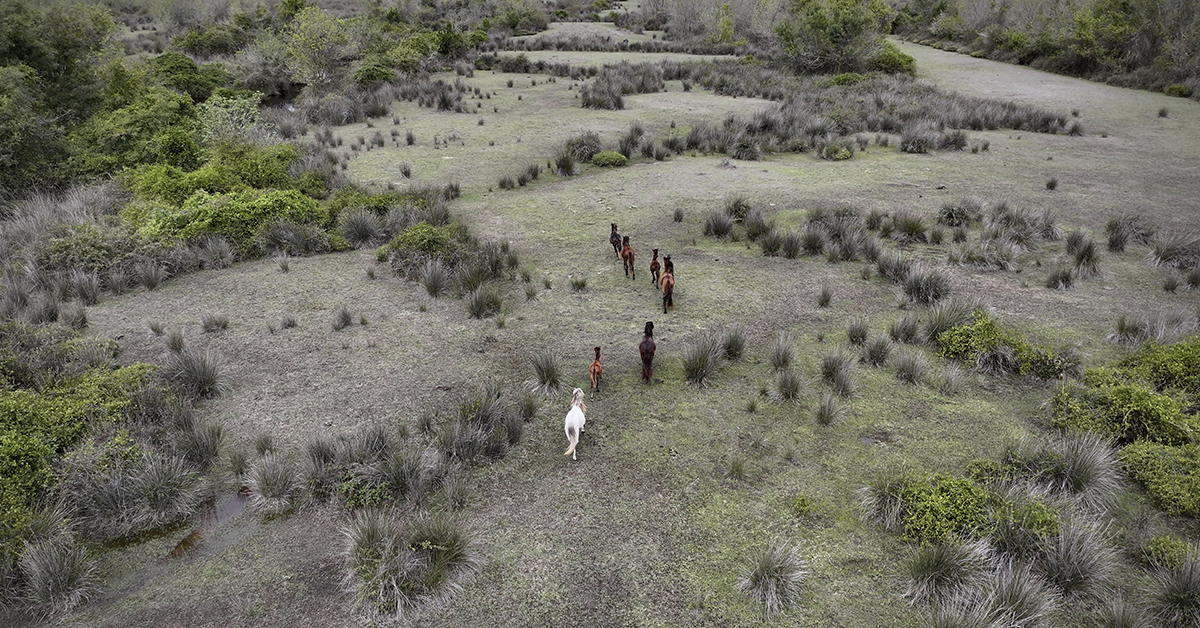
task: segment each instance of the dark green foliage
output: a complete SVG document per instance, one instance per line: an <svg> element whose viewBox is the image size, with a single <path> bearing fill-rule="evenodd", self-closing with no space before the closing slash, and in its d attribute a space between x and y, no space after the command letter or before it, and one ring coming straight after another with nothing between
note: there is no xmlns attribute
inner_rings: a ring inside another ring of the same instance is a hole
<svg viewBox="0 0 1200 628"><path fill-rule="evenodd" d="M982 529L986 521L985 508L988 497L986 491L970 480L937 474L918 477L899 476L878 481L868 486L861 495L867 515L887 529L899 529L903 539L924 544L941 542L955 535L972 533Z"/></svg>
<svg viewBox="0 0 1200 628"><path fill-rule="evenodd" d="M217 87L227 86L233 79L223 64L208 64L201 67L187 56L179 52L170 51L152 58L147 65L163 85L188 95L194 102L199 103L207 99Z"/></svg>
<svg viewBox="0 0 1200 628"><path fill-rule="evenodd" d="M563 150L555 157L555 168L559 176L568 177L575 174L576 164L576 160L574 154L567 150Z"/></svg>
<svg viewBox="0 0 1200 628"><path fill-rule="evenodd" d="M1195 417L1184 414L1178 400L1135 381L1126 380L1128 376L1106 369L1092 369L1087 371L1082 383L1062 388L1051 399L1052 425L1064 429L1095 431L1123 445L1144 440L1170 445L1187 444L1200 422Z"/></svg>
<svg viewBox="0 0 1200 628"><path fill-rule="evenodd" d="M172 47L200 57L211 57L221 55L233 55L252 41L254 35L236 22L221 24L213 24L205 26L194 26L170 41Z"/></svg>
<svg viewBox="0 0 1200 628"><path fill-rule="evenodd" d="M996 550L1011 560L1026 561L1038 555L1053 535L1058 533L1061 522L1057 513L1036 496L1027 493L1019 487L1015 487L1004 493L993 497L988 506L987 529L982 531Z"/></svg>

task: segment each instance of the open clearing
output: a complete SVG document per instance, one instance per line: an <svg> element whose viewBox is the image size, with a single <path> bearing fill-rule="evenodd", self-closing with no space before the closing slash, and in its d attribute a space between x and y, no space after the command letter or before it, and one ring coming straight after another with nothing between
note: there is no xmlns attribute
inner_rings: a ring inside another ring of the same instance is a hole
<svg viewBox="0 0 1200 628"><path fill-rule="evenodd" d="M902 44L918 61L919 75L956 92L1011 99L1059 111L1079 110L1085 137L1006 131L970 133L991 142L989 152L910 155L874 145L848 162L827 162L806 153L724 164L722 155L683 156L564 179L549 176L514 191L493 190L498 177L550 158L565 139L592 129L609 145L636 119L653 132L767 107L766 102L681 90L630 97L624 111L580 110L567 80L479 71L465 82L496 93L478 114L447 114L398 102L394 112L419 142L361 153L349 166L356 181L403 184L398 165L409 162L417 182L460 182L464 194L451 208L476 233L511 242L542 292L528 303L517 285L505 297L505 324L471 318L454 298L428 299L420 286L382 272L369 280L373 250L297 259L285 275L266 259L178 278L158 290L109 298L88 312L93 334L121 338L123 360L160 362L167 351L146 325L156 321L223 355L233 390L202 409L225 426L227 446L251 450L254 436L269 433L284 450L376 423L416 433L417 417L428 408L447 409L486 382L498 382L511 402L533 376L529 356L545 348L561 356L570 385L584 386L593 345L605 348L603 393L591 403L577 462L562 457L565 398L547 400L507 458L469 474L472 496L466 515L486 563L460 594L420 622L429 626L748 626L762 623L760 610L733 587L743 555L773 538L790 538L808 556L813 574L801 605L775 622L791 626L920 626L924 620L903 598L902 563L914 549L860 519L855 490L873 477L899 469L960 473L969 459L996 455L1003 444L1037 432L1050 384L972 376L954 397L898 382L891 369L856 368L857 389L842 420L824 428L813 421L811 404L771 403L758 394L773 383L767 348L780 331L794 335L798 372L817 380L820 359L845 341L845 323L857 314L879 335L900 315L895 288L879 278L861 279L861 264L767 258L746 244L702 237L702 218L735 193L774 213L780 226L797 226L813 202L844 201L866 210L912 209L931 217L944 202L970 195L1056 213L1064 229L1080 228L1102 241L1104 222L1123 213L1146 212L1166 231L1200 232L1200 104ZM108 591L101 600L55 623L62 626L345 626L354 623L343 584L341 513L329 505L264 523L246 514L221 526L184 559L165 558L187 529L101 555ZM1102 257L1103 275L1061 293L1042 285L1063 245L1053 243L1019 273L953 272L953 293L979 297L1003 320L1043 343L1078 343L1089 367L1121 355L1103 339L1119 314L1198 306L1196 291L1165 292L1142 247ZM707 389L684 384L678 352L703 333L736 324L747 330L747 356L719 371ZM631 237L643 272L652 246L672 255L678 269L677 308L664 316L647 274L626 280L606 241L610 221ZM656 321L655 386L640 386L636 345L646 320ZM200 318L209 312L228 315L231 326L220 334L201 334ZM819 504L811 519L793 516L790 503L802 493ZM354 311L356 324L335 333L329 323L341 304ZM732 455L746 458L745 479L725 478ZM917 246L911 254L944 262L945 247ZM1068 605L1054 617L1059 626L1085 625ZM271 334L266 327L290 312L299 326ZM834 289L831 308L817 308L817 294L825 283ZM369 132L362 124L336 130L348 138ZM568 280L586 276L587 291L571 292Z"/></svg>

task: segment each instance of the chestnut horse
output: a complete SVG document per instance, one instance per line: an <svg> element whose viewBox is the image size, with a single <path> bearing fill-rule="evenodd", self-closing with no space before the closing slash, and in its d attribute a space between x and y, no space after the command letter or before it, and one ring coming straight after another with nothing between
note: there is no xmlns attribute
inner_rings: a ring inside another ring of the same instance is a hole
<svg viewBox="0 0 1200 628"><path fill-rule="evenodd" d="M601 347L594 347L595 357L588 370L591 387L591 398L594 399L594 395L598 392L601 378L602 369L600 357Z"/></svg>
<svg viewBox="0 0 1200 628"><path fill-rule="evenodd" d="M609 241L612 246L617 257L620 259L620 250L622 242L621 236L618 233L618 228L616 223L611 223L611 233L609 239Z"/></svg>
<svg viewBox="0 0 1200 628"><path fill-rule="evenodd" d="M636 278L634 262L635 258L635 254L629 243L629 236L622 236L623 245L620 251L620 258L622 259L626 277L632 276L635 281Z"/></svg>
<svg viewBox="0 0 1200 628"><path fill-rule="evenodd" d="M652 249L653 260L650 264L650 271L652 278L652 282L657 288L659 285L660 271L661 265L659 261L659 249Z"/></svg>
<svg viewBox="0 0 1200 628"><path fill-rule="evenodd" d="M653 338L653 322L648 321L645 325L644 336L638 347L642 363L642 381L646 383L651 383L652 379L652 363L656 348L656 344Z"/></svg>
<svg viewBox="0 0 1200 628"><path fill-rule="evenodd" d="M675 285L675 281L673 269L673 264L669 256L664 256L664 271L661 276L660 282L663 298L663 313L666 314L669 308L673 308L673 292Z"/></svg>

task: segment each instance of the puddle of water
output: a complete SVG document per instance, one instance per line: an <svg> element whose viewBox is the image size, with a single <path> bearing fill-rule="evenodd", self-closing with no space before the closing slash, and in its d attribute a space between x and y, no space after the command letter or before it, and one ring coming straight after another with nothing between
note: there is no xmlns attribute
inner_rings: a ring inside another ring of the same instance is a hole
<svg viewBox="0 0 1200 628"><path fill-rule="evenodd" d="M189 554L203 538L205 533L215 529L227 521L235 517L243 512L248 502L248 497L240 492L219 502L213 511L204 516L201 525L180 541L168 555L169 558L178 558Z"/></svg>

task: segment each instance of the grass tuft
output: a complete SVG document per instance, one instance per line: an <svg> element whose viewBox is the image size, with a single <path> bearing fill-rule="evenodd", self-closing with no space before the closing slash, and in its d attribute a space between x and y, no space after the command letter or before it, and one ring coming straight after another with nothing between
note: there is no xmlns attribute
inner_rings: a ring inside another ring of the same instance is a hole
<svg viewBox="0 0 1200 628"><path fill-rule="evenodd" d="M855 346L861 346L866 343L869 333L869 324L865 317L856 316L851 319L847 325L847 336L850 343Z"/></svg>
<svg viewBox="0 0 1200 628"><path fill-rule="evenodd" d="M559 395L564 386L559 360L554 354L547 351L536 355L532 359L535 376L530 388L531 392L548 397L555 397Z"/></svg>
<svg viewBox="0 0 1200 628"><path fill-rule="evenodd" d="M217 355L207 350L198 350L182 347L173 353L166 370L171 380L183 395L192 399L208 398L221 395L228 390L228 383L223 373L223 368Z"/></svg>
<svg viewBox="0 0 1200 628"><path fill-rule="evenodd" d="M1107 582L1117 567L1116 553L1105 541L1100 530L1074 520L1061 524L1057 535L1051 538L1044 548L1039 561L1043 572L1049 581L1065 596L1072 596L1099 589Z"/></svg>
<svg viewBox="0 0 1200 628"><path fill-rule="evenodd" d="M586 291L588 280L586 276L571 277L569 282L571 290L574 292L581 292Z"/></svg>
<svg viewBox="0 0 1200 628"><path fill-rule="evenodd" d="M728 360L733 361L740 359L744 353L746 341L743 328L736 326L726 328L722 331L720 343L721 343L723 357Z"/></svg>
<svg viewBox="0 0 1200 628"><path fill-rule="evenodd" d="M484 285L468 293L465 298L467 311L472 318L480 319L492 316L501 312L503 305L502 299L497 289L490 285Z"/></svg>
<svg viewBox="0 0 1200 628"><path fill-rule="evenodd" d="M779 373L776 382L775 392L777 398L781 401L799 401L805 394L805 387L802 378L791 370L784 370Z"/></svg>
<svg viewBox="0 0 1200 628"><path fill-rule="evenodd" d="M928 368L928 361L922 353L915 351L904 351L899 353L893 361L896 371L897 378L901 381L908 384L919 384L923 382Z"/></svg>
<svg viewBox="0 0 1200 628"><path fill-rule="evenodd" d="M823 426L827 426L841 419L843 414L843 410L836 394L831 391L826 391L818 403L815 410L815 418L818 423Z"/></svg>
<svg viewBox="0 0 1200 628"><path fill-rule="evenodd" d="M19 568L25 579L22 598L27 606L44 616L52 616L64 613L88 601L99 589L99 579L95 563L87 554L86 550L69 536L57 536L49 539L27 542L19 560Z"/></svg>
<svg viewBox="0 0 1200 628"><path fill-rule="evenodd" d="M708 385L710 379L720 365L720 360L723 354L723 348L719 339L715 336L706 334L696 339L683 350L681 360L685 381L702 387Z"/></svg>
<svg viewBox="0 0 1200 628"><path fill-rule="evenodd" d="M803 583L810 573L806 562L800 555L798 550L783 541L772 540L765 549L756 551L748 557L742 573L737 583L737 588L763 605L767 617L773 617L799 602Z"/></svg>
<svg viewBox="0 0 1200 628"><path fill-rule="evenodd" d="M841 397L848 397L853 394L854 386L852 371L855 359L849 354L840 351L835 353L828 354L822 359L821 370L822 381Z"/></svg>
<svg viewBox="0 0 1200 628"><path fill-rule="evenodd" d="M886 336L876 336L863 343L862 356L861 354L860 361L872 367L881 367L886 366L895 348L894 342Z"/></svg>
<svg viewBox="0 0 1200 628"><path fill-rule="evenodd" d="M331 324L331 326L334 331L340 331L353 324L353 316L348 307L342 304L335 312Z"/></svg>
<svg viewBox="0 0 1200 628"><path fill-rule="evenodd" d="M948 601L965 589L977 588L984 583L991 555L985 542L963 543L952 539L942 543L931 544L920 547L913 559L907 563L908 585L904 596L914 602L927 603L938 605Z"/></svg>
<svg viewBox="0 0 1200 628"><path fill-rule="evenodd" d="M833 292L831 286L827 284L823 284L817 299L817 306L821 308L829 307L831 303Z"/></svg>
<svg viewBox="0 0 1200 628"><path fill-rule="evenodd" d="M1200 555L1194 553L1174 567L1161 569L1155 574L1153 582L1148 591L1151 604L1158 617L1168 626L1181 628L1200 625Z"/></svg>
<svg viewBox="0 0 1200 628"><path fill-rule="evenodd" d="M771 352L770 361L773 369L777 371L786 369L791 365L793 357L793 339L788 333L781 333L773 344Z"/></svg>
<svg viewBox="0 0 1200 628"><path fill-rule="evenodd" d="M216 333L224 330L228 327L229 321L227 316L220 314L207 314L202 319L202 330L206 333Z"/></svg>

